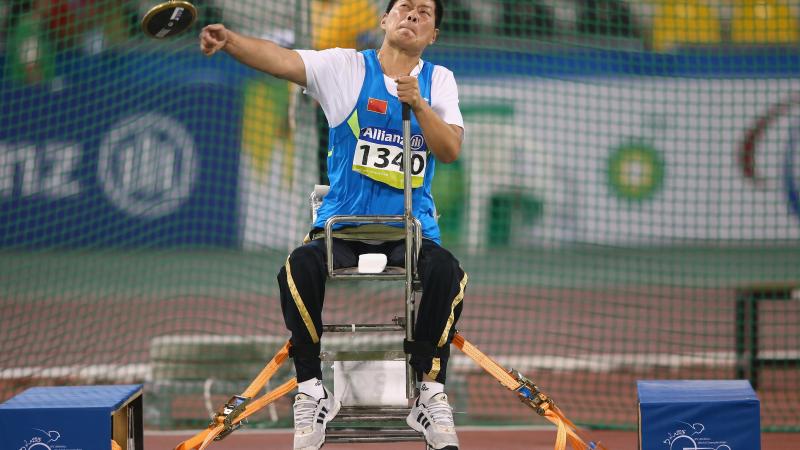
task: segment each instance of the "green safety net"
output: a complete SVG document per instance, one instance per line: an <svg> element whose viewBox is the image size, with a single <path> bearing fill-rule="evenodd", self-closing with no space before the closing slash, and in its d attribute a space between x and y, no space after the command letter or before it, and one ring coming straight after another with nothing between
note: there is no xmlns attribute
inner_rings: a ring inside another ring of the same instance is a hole
<svg viewBox="0 0 800 450"><path fill-rule="evenodd" d="M800 60L797 10L781 0L710 2L699 0L624 1L449 0L438 39L422 57L454 71L466 132L459 160L437 165L433 188L443 243L470 275L458 328L468 340L502 364L519 370L548 393L571 419L586 426L635 429L637 418L637 379L748 379L758 392L764 430L800 430ZM212 410L243 389L287 338L275 275L310 228L309 193L326 181L327 124L319 106L299 87L244 66L225 53L205 57L196 39L203 26L220 21L232 30L295 48L378 48L384 36L378 22L387 4L364 0L316 1L197 0L198 22L182 36L160 40L144 37L139 21L156 2L144 0L10 0L0 5L0 247L0 402L31 386L124 383L145 384L145 425L164 429L204 426ZM529 424L541 421L454 348L447 382L459 424ZM323 319L329 323L380 323L403 314L403 285L391 282L329 282ZM254 428L291 424L291 399L286 398L254 417ZM384 338L356 339L348 335L322 338L329 346L381 347Z"/></svg>

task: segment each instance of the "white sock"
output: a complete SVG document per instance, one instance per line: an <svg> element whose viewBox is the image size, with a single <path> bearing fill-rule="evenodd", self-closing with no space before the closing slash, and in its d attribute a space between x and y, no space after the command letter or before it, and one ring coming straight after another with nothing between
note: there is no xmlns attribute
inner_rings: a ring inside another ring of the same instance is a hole
<svg viewBox="0 0 800 450"><path fill-rule="evenodd" d="M324 397L325 393L323 387L322 380L315 378L314 378L298 383L298 392L312 397L318 400Z"/></svg>
<svg viewBox="0 0 800 450"><path fill-rule="evenodd" d="M420 385L420 402L425 404L436 394L444 392L444 384L432 381L423 381Z"/></svg>

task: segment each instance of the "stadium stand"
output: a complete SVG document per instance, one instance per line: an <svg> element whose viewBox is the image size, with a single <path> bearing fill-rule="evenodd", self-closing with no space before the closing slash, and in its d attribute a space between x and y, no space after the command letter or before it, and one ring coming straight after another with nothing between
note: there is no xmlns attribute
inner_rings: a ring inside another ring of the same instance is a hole
<svg viewBox="0 0 800 450"><path fill-rule="evenodd" d="M789 6L776 0L741 0L734 4L730 26L731 32L731 42L737 44L795 44L800 42L800 30L796 19L793 15Z"/></svg>
<svg viewBox="0 0 800 450"><path fill-rule="evenodd" d="M706 4L699 0L664 0L658 6L652 22L652 49L656 51L672 50L678 47L717 44L722 43L722 34L720 20L716 11Z"/></svg>

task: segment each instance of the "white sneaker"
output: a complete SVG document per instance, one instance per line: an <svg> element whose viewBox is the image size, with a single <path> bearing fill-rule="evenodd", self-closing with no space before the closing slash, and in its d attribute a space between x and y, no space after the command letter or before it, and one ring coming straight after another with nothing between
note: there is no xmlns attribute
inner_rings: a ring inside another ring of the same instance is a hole
<svg viewBox="0 0 800 450"><path fill-rule="evenodd" d="M329 421L334 418L339 411L341 403L335 400L332 394L325 388L325 397L318 400L313 397L300 393L296 394L293 407L294 411L294 450L318 450L324 443L326 426Z"/></svg>
<svg viewBox="0 0 800 450"><path fill-rule="evenodd" d="M445 393L440 393L435 395L425 404L420 403L419 396L415 401L410 413L406 419L407 424L415 430L423 433L429 449L442 450L458 450L459 444L455 429L452 411Z"/></svg>

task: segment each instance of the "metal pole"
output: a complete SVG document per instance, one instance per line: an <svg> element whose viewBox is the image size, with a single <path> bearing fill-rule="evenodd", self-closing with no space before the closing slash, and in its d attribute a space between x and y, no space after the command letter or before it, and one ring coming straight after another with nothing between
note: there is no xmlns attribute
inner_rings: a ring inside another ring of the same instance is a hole
<svg viewBox="0 0 800 450"><path fill-rule="evenodd" d="M405 270L406 278L405 282L406 312L405 334L407 340L413 341L413 328L415 320L413 316L414 304L412 259L414 255L412 246L413 236L412 183L411 168L412 161L411 154L411 134L410 105L402 103L403 146L404 197L405 257ZM409 400L416 395L416 376L410 364L410 355L406 355L406 395Z"/></svg>

